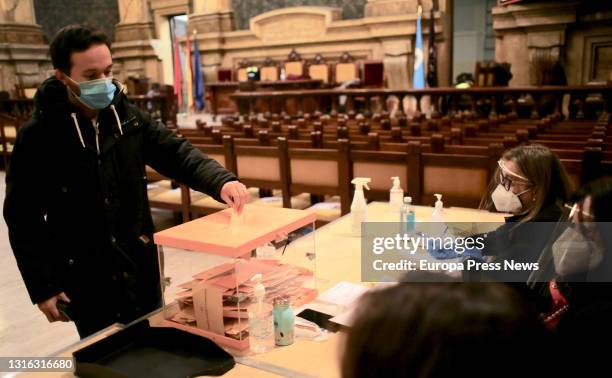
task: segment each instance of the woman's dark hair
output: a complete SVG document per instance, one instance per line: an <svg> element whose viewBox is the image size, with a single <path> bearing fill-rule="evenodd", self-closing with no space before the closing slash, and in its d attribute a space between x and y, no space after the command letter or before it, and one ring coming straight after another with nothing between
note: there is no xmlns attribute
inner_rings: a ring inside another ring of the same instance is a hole
<svg viewBox="0 0 612 378"><path fill-rule="evenodd" d="M596 267L587 273L585 280L596 282L610 282L612 273L612 179L607 178L603 178L588 183L579 189L574 196L574 201L579 205L580 209L584 209L584 202L588 196L591 200L589 212L594 218L597 238L604 252L603 261ZM581 225L584 221L584 215L580 211L578 215ZM581 231L585 232L581 226Z"/></svg>
<svg viewBox="0 0 612 378"><path fill-rule="evenodd" d="M55 35L50 45L49 53L52 61L53 67L69 75L71 68L71 54L75 52L81 52L89 49L92 45L103 44L111 48L111 42L108 36L98 29L88 24L73 24L61 28Z"/></svg>
<svg viewBox="0 0 612 378"><path fill-rule="evenodd" d="M403 283L380 290L373 290L362 297L343 349L341 366L343 378L366 377L456 377L522 376L527 368L530 376L547 375L551 372L551 364L543 363L549 355L553 353L551 335L538 320L537 315L515 290L499 283L470 283L446 282L442 276L440 281L435 282L435 275L429 272L430 278L418 278L419 283ZM433 283L422 283L426 280Z"/></svg>
<svg viewBox="0 0 612 378"><path fill-rule="evenodd" d="M612 222L612 179L606 178L602 178L588 183L579 189L574 196L574 200L583 208L584 201L587 197L591 198L590 212L593 216L595 221L600 222ZM579 213L579 217L583 214Z"/></svg>

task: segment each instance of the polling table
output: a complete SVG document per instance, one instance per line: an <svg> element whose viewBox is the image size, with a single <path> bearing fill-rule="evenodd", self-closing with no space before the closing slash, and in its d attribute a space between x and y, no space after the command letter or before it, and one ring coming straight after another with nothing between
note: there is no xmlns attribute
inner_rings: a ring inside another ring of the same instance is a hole
<svg viewBox="0 0 612 378"><path fill-rule="evenodd" d="M251 354L247 351L239 351L226 348L236 359L237 365L223 377L269 377L283 375L310 377L336 377L340 376L339 363L339 353L343 332L329 334L325 341L314 341L297 338L292 345L274 348L268 352L260 354ZM288 244L284 253L290 259L293 250L304 249L303 243L311 244L313 240L316 245L316 287L320 295L342 281L370 286L374 284L361 282L361 238L351 234L351 215L348 214L318 229L313 233L294 240ZM504 221L503 214L464 208L446 208L445 212L446 222L465 222L498 224ZM392 210L387 202L373 202L368 205L367 222L398 222L399 215L396 210ZM71 356L72 352L106 337L122 328L122 325L114 325L60 351L52 356ZM433 211L432 207L414 206L417 222L429 220ZM148 318L152 326L166 322L162 309ZM165 268L167 276L173 276L172 270L178 266L167 259ZM45 373L50 377L71 377L72 373ZM313 306L326 306L314 300ZM30 376L27 372L19 376Z"/></svg>

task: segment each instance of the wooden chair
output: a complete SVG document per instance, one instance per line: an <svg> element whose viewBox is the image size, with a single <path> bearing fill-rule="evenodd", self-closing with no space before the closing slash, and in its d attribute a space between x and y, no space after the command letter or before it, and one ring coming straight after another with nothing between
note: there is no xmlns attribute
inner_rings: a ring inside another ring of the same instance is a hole
<svg viewBox="0 0 612 378"><path fill-rule="evenodd" d="M17 131L21 123L20 119L17 118L4 113L0 113L0 151L2 155L4 164L6 169L10 161L10 158L12 154L14 144L16 140Z"/></svg>
<svg viewBox="0 0 612 378"><path fill-rule="evenodd" d="M248 80L247 68L253 65L251 63L249 60L243 60L239 65L239 66L236 72L236 78L238 82L247 82Z"/></svg>
<svg viewBox="0 0 612 378"><path fill-rule="evenodd" d="M278 141L282 167L282 172L288 176L283 182L285 186L283 190L283 203L287 205L291 203L291 196L305 194L329 196L326 200L315 204L309 208L314 211L317 216L317 224L321 225L332 221L343 215L347 214L350 210L350 190L349 149L347 140L338 140L338 149L291 148L286 138L280 137Z"/></svg>
<svg viewBox="0 0 612 378"><path fill-rule="evenodd" d="M369 60L363 62L363 77L362 79L363 83L363 87L368 88L381 88L385 87L384 69L384 65L382 61L378 60Z"/></svg>
<svg viewBox="0 0 612 378"><path fill-rule="evenodd" d="M304 73L304 68L305 64L301 57L294 48L292 49L288 56L287 60L284 64L285 73L285 77L288 78L292 77L297 78L303 77Z"/></svg>
<svg viewBox="0 0 612 378"><path fill-rule="evenodd" d="M317 54L312 62L308 66L308 74L311 79L315 79L322 80L324 86L330 85L331 79L331 70L329 65L322 56L321 54Z"/></svg>
<svg viewBox="0 0 612 378"><path fill-rule="evenodd" d="M253 187L265 191L272 190L273 195L255 199L251 204L261 206L284 207L288 207L300 209L304 209L310 206L310 197L308 193L304 193L290 198L286 203L283 199L283 190L287 185L282 181L286 179L287 175L283 173L283 166L287 161L281 158L279 148L275 146L243 145L234 144L233 141L224 143L224 147L229 150L225 156L231 156L231 164L235 169L235 173L239 176L241 181L248 187Z"/></svg>
<svg viewBox="0 0 612 378"><path fill-rule="evenodd" d="M150 208L170 210L174 213L176 223L188 222L190 218L188 205L191 201L195 201L204 196L204 194L194 191L171 180L158 173L152 167L147 167L146 172L148 185L147 186L147 194Z"/></svg>
<svg viewBox="0 0 612 378"><path fill-rule="evenodd" d="M280 71L278 63L273 60L269 57L267 57L263 64L260 73L260 81L278 81L280 77Z"/></svg>
<svg viewBox="0 0 612 378"><path fill-rule="evenodd" d="M190 212L191 217L196 218L202 215L206 215L227 208L227 205L219 202L212 197L207 195L195 197L190 196L183 197L189 201L186 205ZM235 171L232 157L228 155L231 151L231 149L224 145L212 144L193 144L194 147L198 149L209 157L217 161L221 165L231 171ZM225 144L231 143L231 138L223 138Z"/></svg>
<svg viewBox="0 0 612 378"><path fill-rule="evenodd" d="M350 150L350 160L352 173L351 178L358 177L370 177L372 180L369 186L371 190L366 193L368 199L383 201L388 201L389 195L389 189L392 183L391 177L398 176L407 196L413 197L413 203L419 203L420 199L420 189L419 160L420 149L415 147L414 142L406 143L402 150L398 151L384 151ZM416 147L420 147L417 143Z"/></svg>
<svg viewBox="0 0 612 378"><path fill-rule="evenodd" d="M493 86L494 80L495 80L493 68L493 63L495 62L489 61L476 62L475 73L475 85L479 87L488 87Z"/></svg>
<svg viewBox="0 0 612 378"><path fill-rule="evenodd" d="M220 82L228 82L232 81L232 72L231 68L219 68L217 74L217 80Z"/></svg>
<svg viewBox="0 0 612 378"><path fill-rule="evenodd" d="M335 64L334 73L334 80L336 84L339 84L359 78L359 69L358 65L354 60L354 59L348 52L344 52L341 56L339 62Z"/></svg>
<svg viewBox="0 0 612 378"><path fill-rule="evenodd" d="M15 94L17 99L33 99L35 95L38 88L39 84L34 84L26 86L26 85L19 84L15 84Z"/></svg>
<svg viewBox="0 0 612 378"><path fill-rule="evenodd" d="M444 205L471 207L477 207L482 197L486 193L491 176L491 161L489 157L484 156L428 153L420 153L420 170L422 190L421 204L431 205L435 202L434 193L442 193Z"/></svg>

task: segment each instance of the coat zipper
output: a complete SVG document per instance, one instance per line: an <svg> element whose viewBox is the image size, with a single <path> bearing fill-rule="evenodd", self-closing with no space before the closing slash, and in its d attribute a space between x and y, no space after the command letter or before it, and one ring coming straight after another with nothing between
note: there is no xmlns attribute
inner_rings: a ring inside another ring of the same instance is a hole
<svg viewBox="0 0 612 378"><path fill-rule="evenodd" d="M97 153L99 157L100 155L99 136L99 122L92 122L92 124L95 130L95 138Z"/></svg>

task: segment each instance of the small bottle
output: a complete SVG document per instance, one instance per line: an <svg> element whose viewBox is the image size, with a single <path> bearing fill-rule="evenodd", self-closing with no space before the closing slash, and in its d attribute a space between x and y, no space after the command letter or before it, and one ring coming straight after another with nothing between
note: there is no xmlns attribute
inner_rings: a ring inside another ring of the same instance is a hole
<svg viewBox="0 0 612 378"><path fill-rule="evenodd" d="M434 206L434 210L431 217L430 222L430 232L431 236L438 237L443 237L447 232L448 228L446 224L446 218L442 200L442 195L437 193L433 195L437 198Z"/></svg>
<svg viewBox="0 0 612 378"><path fill-rule="evenodd" d="M264 302L265 292L265 288L261 282L262 278L262 274L255 274L251 280L256 283L254 290L254 294L256 301L247 307L249 332L250 340L250 350L254 353L264 353L274 347L274 334L272 308L270 304Z"/></svg>
<svg viewBox="0 0 612 378"><path fill-rule="evenodd" d="M397 211L401 208L402 204L403 196L404 192L400 185L400 181L399 177L392 177L393 182L393 186L390 190L389 204L392 211Z"/></svg>
<svg viewBox="0 0 612 378"><path fill-rule="evenodd" d="M414 232L415 228L415 213L411 203L412 198L408 196L403 198L403 204L401 208L400 215L401 231L409 234Z"/></svg>
<svg viewBox="0 0 612 378"><path fill-rule="evenodd" d="M434 206L434 210L432 214L431 221L434 222L444 222L445 220L445 214L443 206L442 198L442 194L437 194L437 193L433 195L437 198L437 200Z"/></svg>
<svg viewBox="0 0 612 378"><path fill-rule="evenodd" d="M294 340L294 330L295 318L290 299L288 296L281 296L274 299L273 314L274 324L275 344L278 346L285 346L293 344Z"/></svg>

